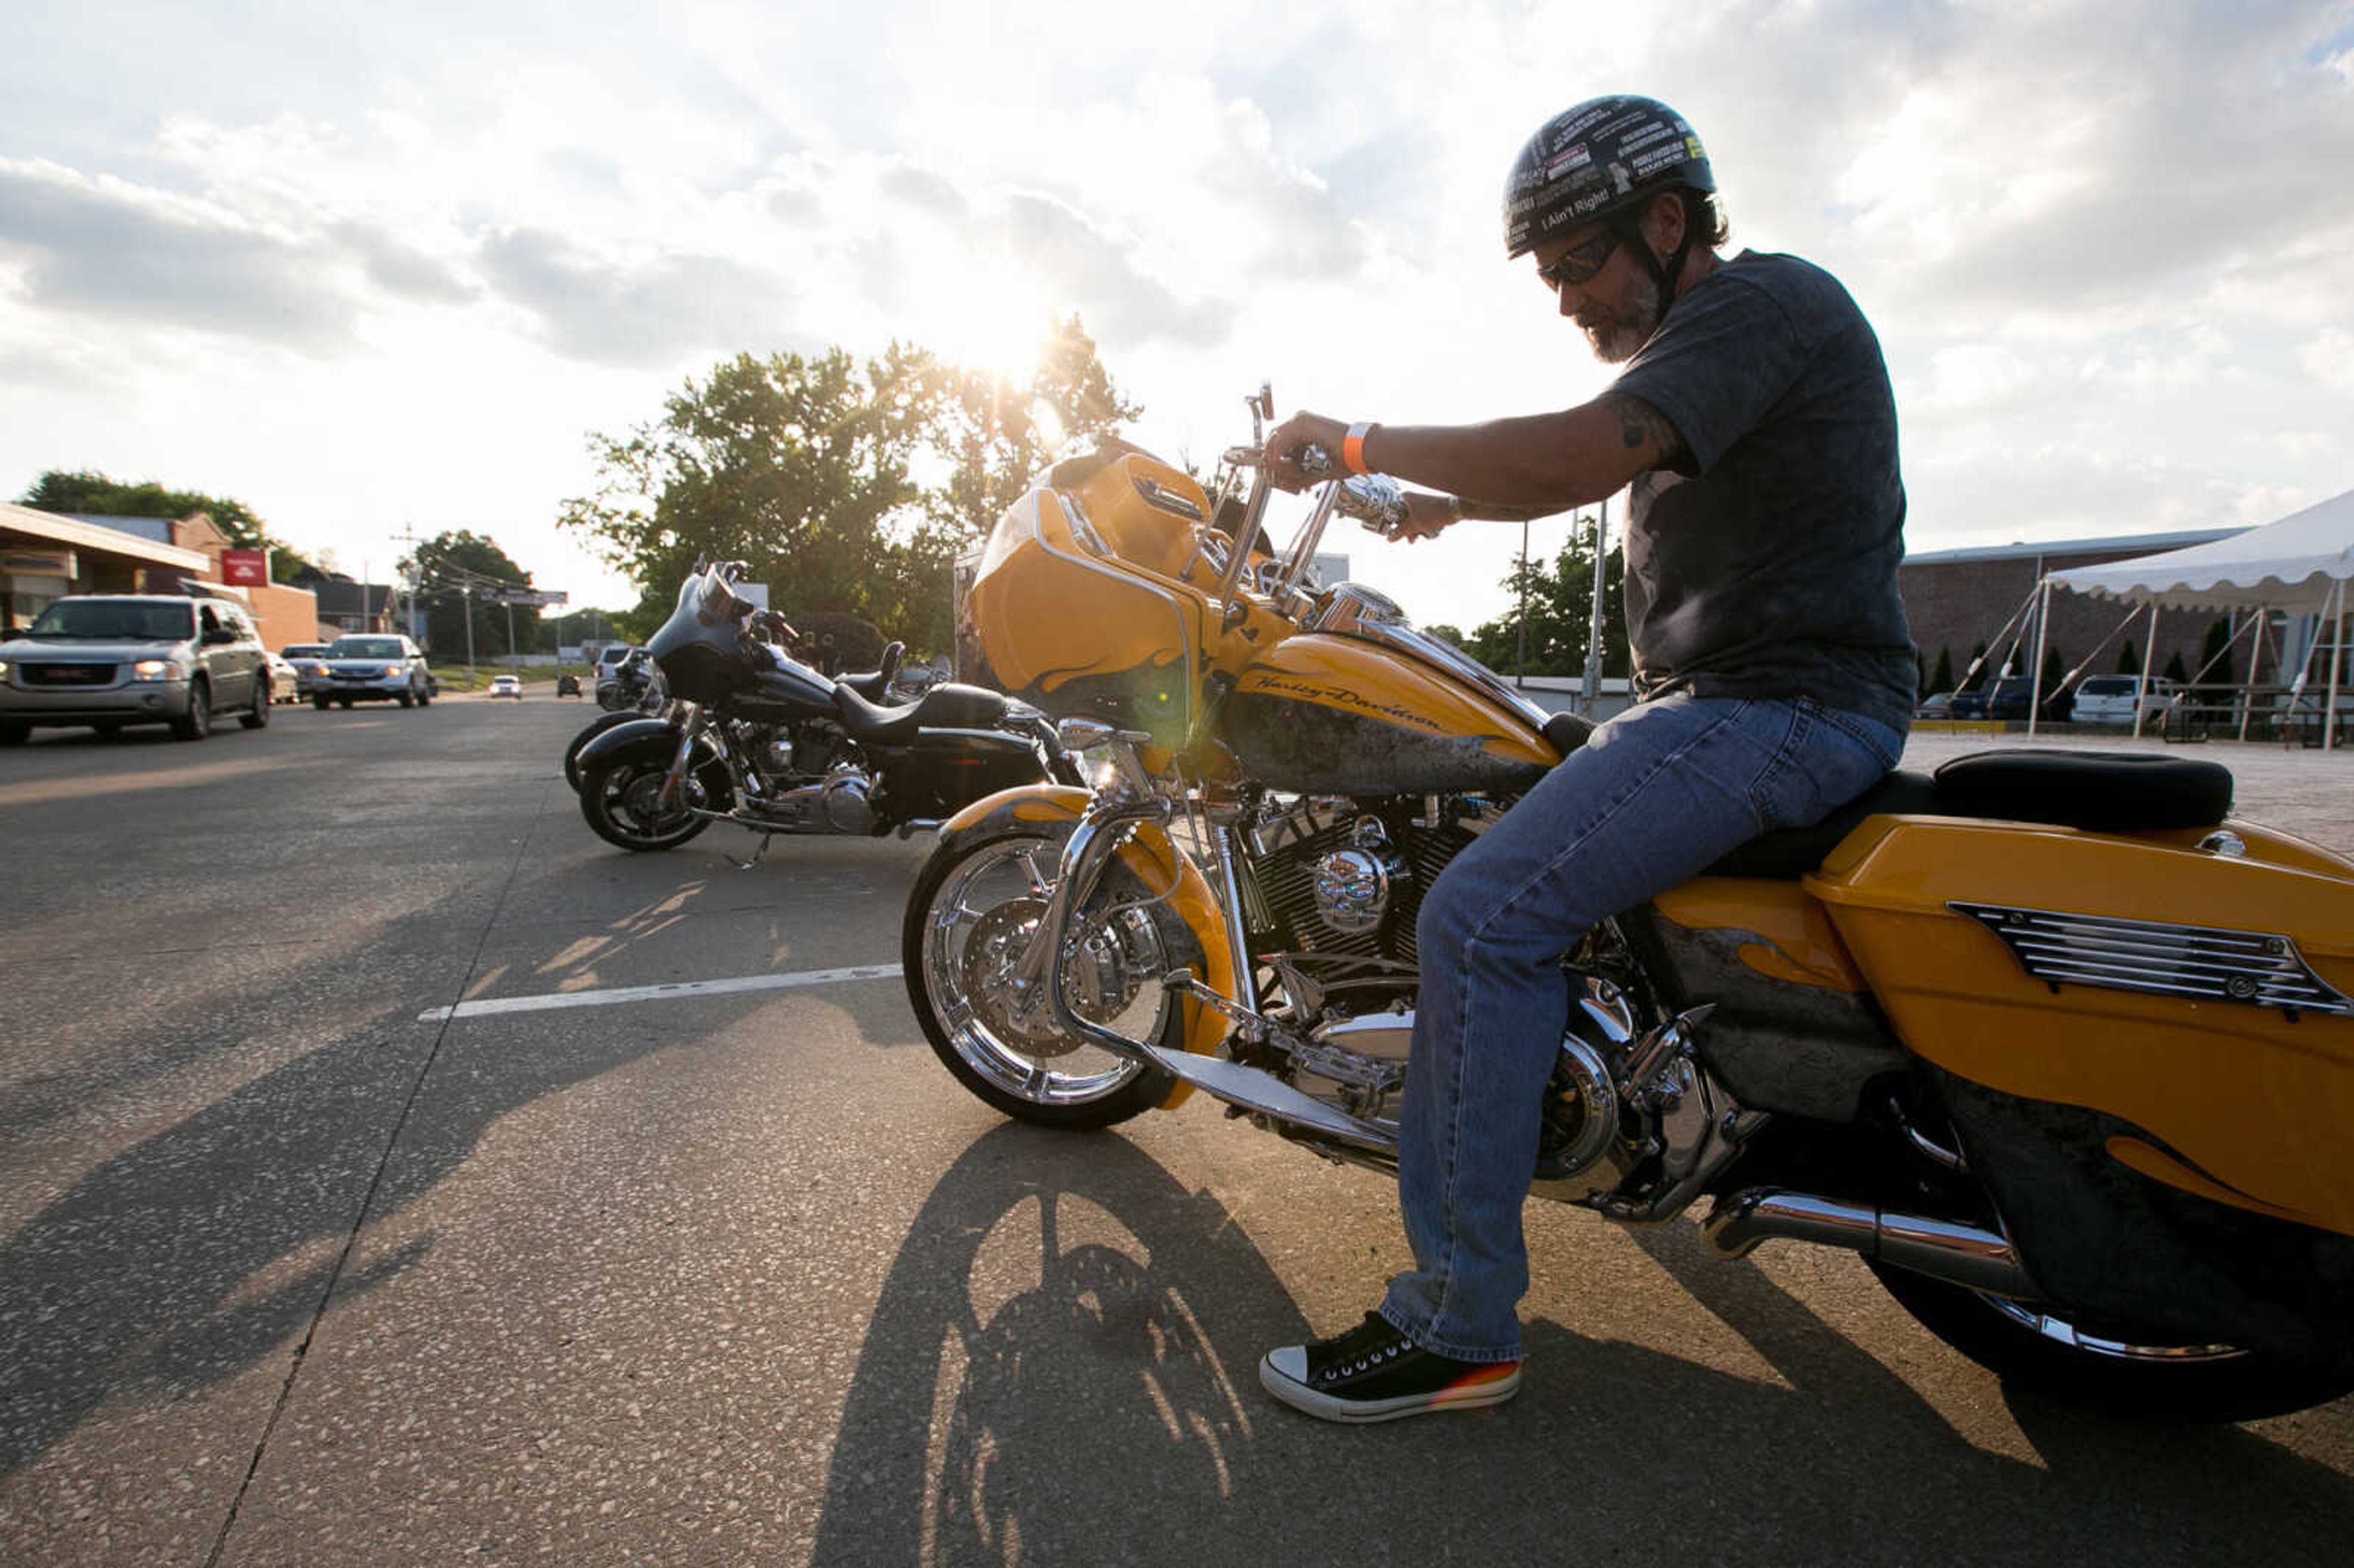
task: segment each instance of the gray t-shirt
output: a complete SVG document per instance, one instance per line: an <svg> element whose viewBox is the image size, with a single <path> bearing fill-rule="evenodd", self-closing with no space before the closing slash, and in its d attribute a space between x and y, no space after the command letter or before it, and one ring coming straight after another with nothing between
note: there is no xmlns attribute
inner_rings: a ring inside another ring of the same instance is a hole
<svg viewBox="0 0 2354 1568"><path fill-rule="evenodd" d="M1813 698L1828 706L1865 714L1903 732L1908 727L1918 673L1897 582L1905 509L1893 394L1877 338L1851 298L1830 274L1796 257L1744 251L1685 292L1617 380L1613 390L1638 397L1672 421L1690 451L1672 471L1655 469L1634 481L1627 548L1626 600L1638 697L1681 692L1706 697Z"/></svg>

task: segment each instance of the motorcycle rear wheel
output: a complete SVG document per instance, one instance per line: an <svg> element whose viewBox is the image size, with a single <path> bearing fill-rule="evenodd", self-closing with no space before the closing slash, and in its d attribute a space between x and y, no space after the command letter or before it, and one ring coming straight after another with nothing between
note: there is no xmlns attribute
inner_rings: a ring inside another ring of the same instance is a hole
<svg viewBox="0 0 2354 1568"><path fill-rule="evenodd" d="M2011 1385L2065 1402L2094 1406L2107 1413L2191 1424L2231 1423L2276 1415L2328 1403L2354 1390L2354 1378L2230 1346L2135 1343L2021 1304L1872 1261L1867 1265L1902 1307L1936 1337Z"/></svg>
<svg viewBox="0 0 2354 1568"><path fill-rule="evenodd" d="M634 853L667 850L688 842L709 827L710 819L695 814L688 807L707 804L702 784L691 775L667 810L658 805L659 791L672 756L668 745L640 747L582 769L578 798L584 820L602 839Z"/></svg>
<svg viewBox="0 0 2354 1568"><path fill-rule="evenodd" d="M1011 967L1053 891L1067 825L1023 825L973 837L946 838L927 863L910 898L903 931L904 972L909 999L929 1044L948 1070L973 1095L1010 1118L1062 1129L1107 1128L1161 1104L1172 1090L1168 1075L1016 1014L1009 989ZM1169 968L1182 966L1199 949L1182 922L1124 866L1115 862L1081 916L1083 955L1066 962L1066 991L1084 1013L1124 1035L1174 1052L1183 1049L1184 1011L1158 983Z"/></svg>

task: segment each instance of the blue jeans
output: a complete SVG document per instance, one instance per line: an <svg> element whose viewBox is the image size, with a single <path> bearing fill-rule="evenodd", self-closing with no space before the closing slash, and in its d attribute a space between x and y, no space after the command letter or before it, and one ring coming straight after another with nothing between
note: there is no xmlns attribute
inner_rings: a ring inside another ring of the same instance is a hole
<svg viewBox="0 0 2354 1568"><path fill-rule="evenodd" d="M1882 723L1813 703L1671 696L1633 708L1605 724L1443 872L1424 900L1417 925L1421 988L1400 1118L1400 1208L1416 1266L1392 1280L1381 1314L1417 1346L1470 1362L1519 1358L1517 1307L1529 1277L1520 1215L1539 1150L1542 1099L1569 1014L1569 980L1559 960L1592 926L1694 875L1729 851L1770 830L1811 825L1877 782L1897 761L1903 737Z"/></svg>

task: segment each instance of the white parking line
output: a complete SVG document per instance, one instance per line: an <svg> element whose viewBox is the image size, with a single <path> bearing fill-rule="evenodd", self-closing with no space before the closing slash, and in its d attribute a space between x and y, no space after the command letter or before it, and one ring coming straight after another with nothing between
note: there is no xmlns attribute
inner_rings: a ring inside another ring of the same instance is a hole
<svg viewBox="0 0 2354 1568"><path fill-rule="evenodd" d="M902 973L902 966L893 963L710 980L477 1000L429 1010L419 1015L419 1022L439 1022L482 1016L797 988L893 977Z"/></svg>

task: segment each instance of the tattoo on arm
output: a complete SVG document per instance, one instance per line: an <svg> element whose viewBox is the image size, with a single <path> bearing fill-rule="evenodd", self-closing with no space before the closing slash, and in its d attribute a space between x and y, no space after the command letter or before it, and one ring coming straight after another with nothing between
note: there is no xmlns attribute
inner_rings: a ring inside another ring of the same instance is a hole
<svg viewBox="0 0 2354 1568"><path fill-rule="evenodd" d="M1605 393L1596 401L1618 418L1623 444L1631 451L1649 444L1653 447L1656 464L1666 465L1685 455L1688 449L1674 423L1643 399L1626 393Z"/></svg>

